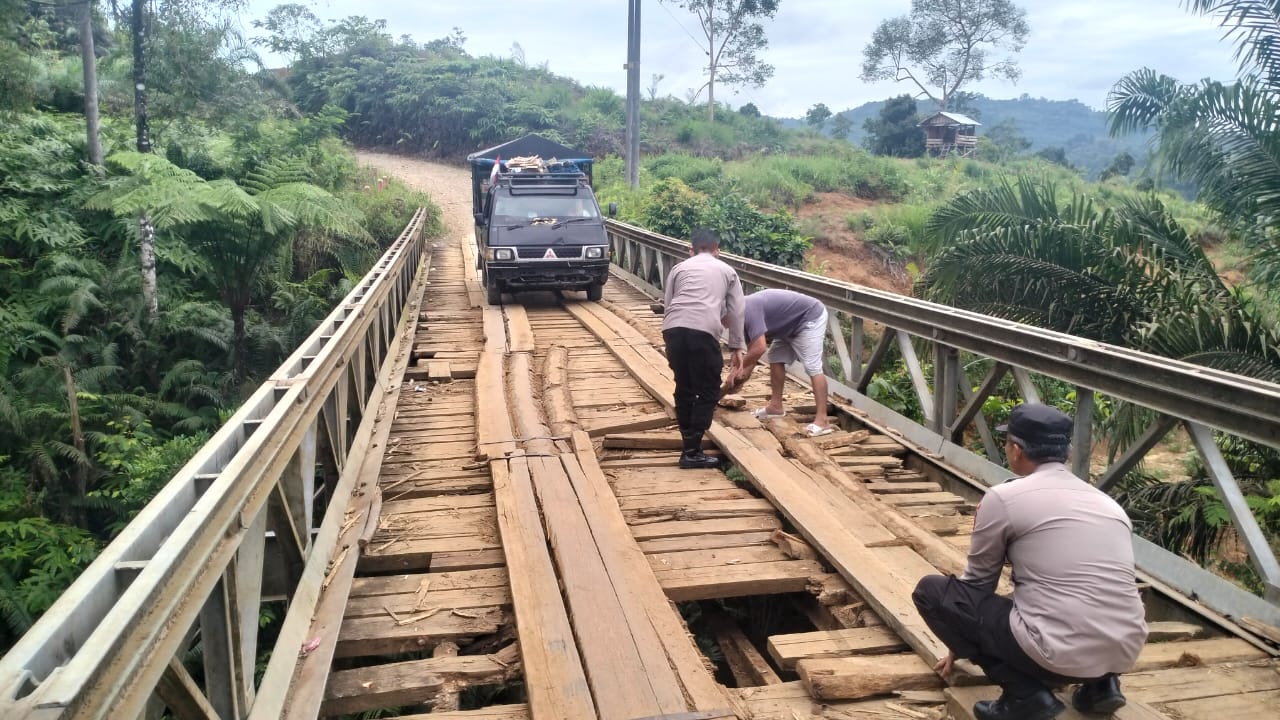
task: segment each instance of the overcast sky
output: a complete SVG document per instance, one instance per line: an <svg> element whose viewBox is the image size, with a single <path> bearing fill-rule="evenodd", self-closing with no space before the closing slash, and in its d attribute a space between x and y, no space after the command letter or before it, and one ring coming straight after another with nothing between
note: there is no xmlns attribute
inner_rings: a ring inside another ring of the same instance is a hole
<svg viewBox="0 0 1280 720"><path fill-rule="evenodd" d="M1186 13L1178 0L1023 0L1032 33L1018 59L1024 75L1017 84L987 81L970 88L995 99L1021 96L1074 99L1101 110L1111 85L1129 71L1147 66L1187 82L1206 77L1227 80L1235 75L1231 46L1213 20ZM511 56L513 42L519 42L530 65L547 62L551 71L589 85L603 85L625 93L626 0L380 0L374 3L355 0L295 0L309 5L320 19L339 19L353 14L385 19L392 36L408 35L421 43L448 34L455 25L463 30L469 54ZM837 111L915 89L905 84L860 82L861 51L880 20L909 12L910 0L782 0L776 18L764 24L770 45L763 57L777 69L764 88L718 88L717 97L735 107L751 101L768 115L798 117L818 101ZM647 88L654 73L665 76L658 84L659 94L680 97L703 84L705 57L693 38L702 36L695 17L679 8L653 0L643 0L641 84ZM241 20L252 37L250 21L280 3L275 0L249 0L249 10Z"/></svg>

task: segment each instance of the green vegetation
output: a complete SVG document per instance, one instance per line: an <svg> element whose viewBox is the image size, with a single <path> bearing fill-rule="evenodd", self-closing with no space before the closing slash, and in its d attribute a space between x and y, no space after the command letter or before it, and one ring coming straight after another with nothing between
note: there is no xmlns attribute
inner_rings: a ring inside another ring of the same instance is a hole
<svg viewBox="0 0 1280 720"><path fill-rule="evenodd" d="M79 52L72 10L5 2L0 7L22 32L0 36L0 98L0 248L0 507L0 651L9 646L197 449L263 376L278 365L368 269L426 198L399 186L377 191L335 134L344 114L328 109L304 119L291 112L268 74L249 74L225 48L236 46L220 23L184 4L149 16L152 153L135 152L129 17L110 25L99 15L95 24L105 166L88 163ZM155 260L149 269L140 243L145 233L154 240Z"/></svg>

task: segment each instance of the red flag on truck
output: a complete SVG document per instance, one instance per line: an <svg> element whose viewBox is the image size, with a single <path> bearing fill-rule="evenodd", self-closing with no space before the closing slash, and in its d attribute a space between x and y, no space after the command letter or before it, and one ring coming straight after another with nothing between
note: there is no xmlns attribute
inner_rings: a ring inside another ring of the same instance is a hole
<svg viewBox="0 0 1280 720"><path fill-rule="evenodd" d="M489 177L489 183L491 187L495 182L499 173L500 164L501 160L499 155L494 161L494 165Z"/></svg>

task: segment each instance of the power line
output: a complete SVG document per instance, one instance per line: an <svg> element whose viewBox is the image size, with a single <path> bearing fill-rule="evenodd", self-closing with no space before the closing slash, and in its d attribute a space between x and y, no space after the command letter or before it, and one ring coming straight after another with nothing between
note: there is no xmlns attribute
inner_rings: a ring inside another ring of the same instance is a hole
<svg viewBox="0 0 1280 720"><path fill-rule="evenodd" d="M666 5L664 2L658 2L659 6L663 8L664 12L682 29L700 51L706 52L700 42L675 16Z"/></svg>

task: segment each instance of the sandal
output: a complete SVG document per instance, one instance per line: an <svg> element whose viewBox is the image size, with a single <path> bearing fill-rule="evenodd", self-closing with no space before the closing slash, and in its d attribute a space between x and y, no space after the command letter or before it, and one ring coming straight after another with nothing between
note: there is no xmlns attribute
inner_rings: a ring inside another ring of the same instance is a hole
<svg viewBox="0 0 1280 720"><path fill-rule="evenodd" d="M814 423L811 423L806 426L806 430L808 437L813 438L824 436L833 433L835 428L831 426L822 427Z"/></svg>
<svg viewBox="0 0 1280 720"><path fill-rule="evenodd" d="M781 418L785 416L785 412L776 414L768 412L767 408L762 407L755 410L753 414L755 418L761 421L771 419Z"/></svg>

